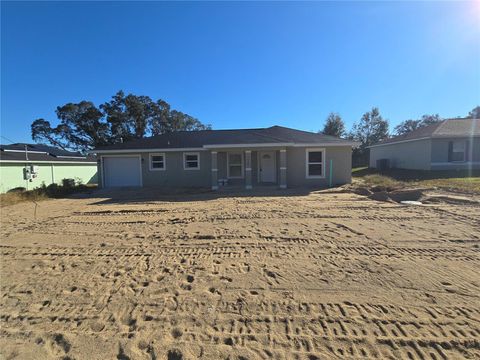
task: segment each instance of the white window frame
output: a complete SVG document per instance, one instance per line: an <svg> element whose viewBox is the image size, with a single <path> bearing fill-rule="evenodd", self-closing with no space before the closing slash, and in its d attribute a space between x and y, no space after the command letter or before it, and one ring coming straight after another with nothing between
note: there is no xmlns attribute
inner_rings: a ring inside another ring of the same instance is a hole
<svg viewBox="0 0 480 360"><path fill-rule="evenodd" d="M198 152L184 152L183 155L183 164L184 170L200 170L200 153ZM190 155L194 155L197 156L197 167L194 168L190 167L186 167L186 161L187 163L186 157Z"/></svg>
<svg viewBox="0 0 480 360"><path fill-rule="evenodd" d="M326 153L326 149L324 148L307 148L305 151L306 155L305 159L305 163L306 179L320 179L325 178ZM309 175L309 165L311 164L322 164L322 174L320 175ZM309 162L309 153L312 152L322 152L322 161L321 163L317 162Z"/></svg>
<svg viewBox="0 0 480 360"><path fill-rule="evenodd" d="M244 163L244 156L243 152L227 152L227 178L230 179L243 179L244 177L244 170L245 172ZM241 176L231 176L230 173L230 165L232 165L236 166L241 165ZM241 163L239 164L230 164L230 155L240 155L241 157Z"/></svg>
<svg viewBox="0 0 480 360"><path fill-rule="evenodd" d="M455 143L464 145L463 146L463 159L461 160L453 160L450 162L456 163L465 162L466 160L466 158L467 144L465 140L453 140L452 143L452 157L454 153L460 153L462 152L454 151Z"/></svg>
<svg viewBox="0 0 480 360"><path fill-rule="evenodd" d="M165 171L166 169L166 158L165 153L150 153L149 156L149 170L152 171ZM156 156L162 156L163 158L163 167L161 168L154 168L152 162L153 164L153 157Z"/></svg>

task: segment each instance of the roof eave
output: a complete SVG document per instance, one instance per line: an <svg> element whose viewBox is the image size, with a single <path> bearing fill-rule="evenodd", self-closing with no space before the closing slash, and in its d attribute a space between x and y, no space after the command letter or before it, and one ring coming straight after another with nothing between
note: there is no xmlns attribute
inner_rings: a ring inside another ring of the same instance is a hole
<svg viewBox="0 0 480 360"><path fill-rule="evenodd" d="M369 146L366 148L370 148L384 146L391 145L408 142L417 141L422 140L431 139L431 136L427 136L429 137L424 137L411 139L395 141L384 143L380 143Z"/></svg>
<svg viewBox="0 0 480 360"><path fill-rule="evenodd" d="M205 151L213 149L232 148L253 148L276 147L311 147L315 146L332 147L348 146L355 147L360 146L361 142L349 141L341 141L337 142L322 142L300 143L289 142L281 143L252 143L230 144L215 144L203 145L202 147L190 148L151 148L141 149L137 148L133 149L132 148L116 149L95 149L87 151L87 153L92 154L129 153L138 153L161 152L190 151Z"/></svg>

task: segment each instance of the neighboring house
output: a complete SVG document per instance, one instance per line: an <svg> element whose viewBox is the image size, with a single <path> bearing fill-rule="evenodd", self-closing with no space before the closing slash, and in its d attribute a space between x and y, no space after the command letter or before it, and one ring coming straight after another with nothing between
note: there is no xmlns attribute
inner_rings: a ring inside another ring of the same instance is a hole
<svg viewBox="0 0 480 360"><path fill-rule="evenodd" d="M353 142L330 136L277 126L267 128L231 130L180 131L98 148L92 151L99 157L99 183L104 187L133 186L184 187L211 187L214 191L220 186L243 186L248 189L260 185L270 185L282 188L304 186L322 187L347 183L351 182L351 155Z"/></svg>
<svg viewBox="0 0 480 360"><path fill-rule="evenodd" d="M84 184L97 183L97 165L96 158L91 156L84 156L79 153L67 151L44 145L36 144L12 144L10 145L0 145L0 192L3 193L11 189L21 187L25 188L29 190L42 186L42 184L49 185L53 183L61 184L64 178L73 179Z"/></svg>
<svg viewBox="0 0 480 360"><path fill-rule="evenodd" d="M377 167L377 160L388 159L390 168L425 170L447 170L480 169L480 119L449 119L441 122L420 128L404 135L393 137L370 147L370 158L369 165L373 168Z"/></svg>

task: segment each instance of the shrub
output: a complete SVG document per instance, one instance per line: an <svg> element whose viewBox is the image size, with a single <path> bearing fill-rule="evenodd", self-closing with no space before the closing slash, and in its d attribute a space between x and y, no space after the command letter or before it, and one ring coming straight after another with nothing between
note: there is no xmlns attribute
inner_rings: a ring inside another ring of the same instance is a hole
<svg viewBox="0 0 480 360"><path fill-rule="evenodd" d="M26 191L26 188L24 187L18 187L11 189L6 192L8 193L21 193Z"/></svg>
<svg viewBox="0 0 480 360"><path fill-rule="evenodd" d="M71 188L75 187L75 180L70 178L64 178L66 179L62 179L62 183L63 187L67 188Z"/></svg>
<svg viewBox="0 0 480 360"><path fill-rule="evenodd" d="M23 188L19 188L13 189L4 194L0 194L0 205L3 206L11 205L25 201L34 201L43 200L49 198L62 198L77 192L92 190L94 187L85 185L71 186L71 183L66 186L60 185L54 183L47 186L45 184L35 189L27 191Z"/></svg>

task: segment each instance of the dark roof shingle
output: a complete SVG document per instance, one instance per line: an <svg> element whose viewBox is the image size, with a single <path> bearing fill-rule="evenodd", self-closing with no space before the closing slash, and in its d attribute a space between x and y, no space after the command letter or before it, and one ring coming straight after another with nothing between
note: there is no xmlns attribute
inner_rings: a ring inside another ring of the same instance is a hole
<svg viewBox="0 0 480 360"><path fill-rule="evenodd" d="M96 157L91 155L85 156L78 152L72 152L41 144L30 144L14 143L16 144L4 145L0 145L0 160L3 161L20 162L27 161L27 156L29 161L56 162L60 162L64 161L85 163L86 162L96 162ZM26 146L27 151L24 150Z"/></svg>
<svg viewBox="0 0 480 360"><path fill-rule="evenodd" d="M267 128L224 130L181 131L149 137L122 143L96 148L95 150L101 151L106 150L129 150L181 148L199 148L208 145L256 144L285 143L326 143L352 145L351 141L319 133L315 133L297 130L279 126L274 126Z"/></svg>
<svg viewBox="0 0 480 360"><path fill-rule="evenodd" d="M395 143L397 142L425 138L452 137L461 137L480 136L480 119L465 119L461 118L459 119L448 119L423 127L417 129L406 134L393 137L376 144L372 145L373 146Z"/></svg>

